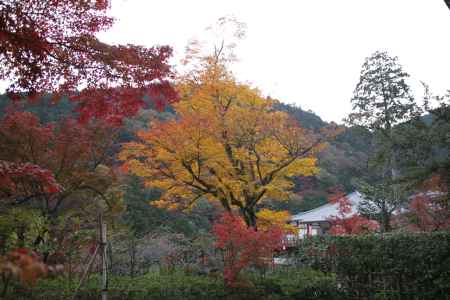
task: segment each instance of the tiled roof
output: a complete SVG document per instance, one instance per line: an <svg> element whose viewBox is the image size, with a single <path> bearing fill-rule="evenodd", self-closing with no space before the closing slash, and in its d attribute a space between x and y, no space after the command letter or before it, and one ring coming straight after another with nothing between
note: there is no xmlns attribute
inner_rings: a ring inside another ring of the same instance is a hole
<svg viewBox="0 0 450 300"><path fill-rule="evenodd" d="M327 221L330 217L338 215L338 203L332 204L326 204L311 210L294 215L291 217L291 221L298 221L306 223L314 222ZM354 192L346 196L351 204L352 210L350 214L357 213L357 209L359 204L363 199L362 195L358 192Z"/></svg>

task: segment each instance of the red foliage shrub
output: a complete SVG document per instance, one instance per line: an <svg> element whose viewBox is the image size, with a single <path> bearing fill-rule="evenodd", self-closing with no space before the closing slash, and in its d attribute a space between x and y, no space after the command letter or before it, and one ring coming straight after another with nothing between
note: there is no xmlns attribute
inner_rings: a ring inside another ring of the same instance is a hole
<svg viewBox="0 0 450 300"><path fill-rule="evenodd" d="M55 265L51 266L43 263L36 253L26 248L19 248L9 252L4 256L0 256L0 273L4 281L4 293L10 278L16 278L20 281L22 285L29 286L34 286L39 278L45 277L51 274L55 274L60 273L63 269L61 265Z"/></svg>
<svg viewBox="0 0 450 300"><path fill-rule="evenodd" d="M52 201L56 200L55 193L62 192L74 192L89 184L99 190L108 182L104 181L111 175L100 174L94 169L101 164L109 165L111 160L109 152L114 141L116 129L105 122L92 122L88 124L82 124L72 119L66 119L56 123L47 124L41 123L37 116L29 112L13 111L0 120L0 179L0 199L7 199L24 202L30 200L52 196ZM102 178L106 179L100 182Z"/></svg>
<svg viewBox="0 0 450 300"><path fill-rule="evenodd" d="M266 267L273 262L273 256L275 252L282 249L282 244L283 234L282 229L277 226L273 226L264 231L260 230L256 230L252 227L248 227L242 219L229 213L223 213L213 227L213 232L216 238L216 242L215 247L222 250L224 255L224 281L227 286L231 286L236 283L240 272L244 269L250 266L254 266L260 268Z"/></svg>
<svg viewBox="0 0 450 300"><path fill-rule="evenodd" d="M412 213L412 217L410 220L409 229L413 231L432 231L448 229L450 228L450 209L449 204L444 196L439 196L433 197L429 195L418 195L413 198L410 204L410 212Z"/></svg>
<svg viewBox="0 0 450 300"><path fill-rule="evenodd" d="M349 199L342 193L338 193L331 197L329 201L332 203L338 203L338 215L333 217L329 218L331 225L330 233L334 235L355 234L361 234L365 233L379 229L379 225L378 222L371 220L365 218L356 213L352 213L352 205Z"/></svg>
<svg viewBox="0 0 450 300"><path fill-rule="evenodd" d="M25 196L29 196L31 188L27 186L33 186L34 188L39 190L38 193L45 194L49 194L58 192L61 190L61 186L56 181L51 171L30 163L15 163L0 160L0 197L9 196L17 197L18 195ZM36 190L34 190L35 194Z"/></svg>

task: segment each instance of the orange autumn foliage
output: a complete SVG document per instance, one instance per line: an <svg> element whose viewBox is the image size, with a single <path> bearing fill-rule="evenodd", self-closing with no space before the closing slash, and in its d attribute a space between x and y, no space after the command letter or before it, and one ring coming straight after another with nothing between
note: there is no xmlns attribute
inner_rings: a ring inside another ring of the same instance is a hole
<svg viewBox="0 0 450 300"><path fill-rule="evenodd" d="M119 156L131 173L144 178L147 185L164 191L160 200L155 204L167 208L189 208L198 198L205 198L211 201L218 201L228 211L237 208L247 223L252 226L256 225L255 207L266 198L285 200L294 184L286 178L299 175L308 176L318 173L315 156L324 146L322 138L301 127L285 113L273 110L271 101L263 98L258 91L236 81L225 66L212 63L197 73L197 82L187 80L179 83L178 87L182 100L174 106L177 115L176 119L160 122L152 122L150 130L138 132L140 141L124 144Z"/></svg>

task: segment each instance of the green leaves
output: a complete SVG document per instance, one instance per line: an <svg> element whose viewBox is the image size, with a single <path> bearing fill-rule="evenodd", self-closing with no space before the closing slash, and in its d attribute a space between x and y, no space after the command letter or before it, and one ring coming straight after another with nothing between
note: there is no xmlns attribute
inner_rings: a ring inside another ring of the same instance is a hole
<svg viewBox="0 0 450 300"><path fill-rule="evenodd" d="M377 51L365 60L361 70L360 79L355 89L352 101L353 111L347 119L347 122L353 125L358 125L375 130L389 131L395 123L408 120L418 115L421 111L415 103L406 80L409 76L398 62L398 57L390 57L388 53Z"/></svg>
<svg viewBox="0 0 450 300"><path fill-rule="evenodd" d="M448 267L450 263L450 232L422 233L421 234L403 233L376 235L328 237L321 237L302 241L298 251L297 260L304 264L323 271L336 273L337 280L350 295L361 297L365 299L373 297L380 293L386 293L392 297L408 298L413 296L423 299L439 299L450 292L448 283L450 279L450 271Z"/></svg>

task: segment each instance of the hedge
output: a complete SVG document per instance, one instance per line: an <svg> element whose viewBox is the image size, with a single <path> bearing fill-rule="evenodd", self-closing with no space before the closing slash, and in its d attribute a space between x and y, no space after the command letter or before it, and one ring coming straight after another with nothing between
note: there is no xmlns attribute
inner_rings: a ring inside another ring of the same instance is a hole
<svg viewBox="0 0 450 300"><path fill-rule="evenodd" d="M358 299L450 299L450 232L421 233L407 233L379 234L356 236L325 236L308 239L301 241L294 257L297 264L310 267L323 272L335 274L337 283L345 292L349 298Z"/></svg>
<svg viewBox="0 0 450 300"><path fill-rule="evenodd" d="M286 272L282 272L263 277L250 274L240 282L239 286L232 288L226 288L223 284L223 279L196 275L187 275L180 272L169 274L150 273L142 276L132 278L128 277L114 277L109 281L108 300L142 300L146 299L157 300L211 300L215 299L232 300L260 300L264 299L279 300L290 300L301 299L306 300L333 299L344 299L336 287L336 282L334 276L326 275L321 272L307 269ZM41 280L37 286L30 290L18 289L14 290L9 294L7 299L40 300L62 300L72 299L76 284L75 282L70 282L63 278L49 280ZM100 277L92 277L80 290L75 300L94 300L99 299L100 291Z"/></svg>
<svg viewBox="0 0 450 300"><path fill-rule="evenodd" d="M450 232L436 232L434 233L399 233L383 235L345 236L336 237L326 236L303 240L289 261L294 264L270 273L263 277L255 273L248 273L241 281L239 287L231 288L224 287L222 278L204 275L198 275L178 271L170 274L155 272L137 277L110 277L108 299L113 300L129 299L134 300L152 299L157 300L173 300L178 299L189 300L216 299L241 300L284 299L288 300L349 299L450 299ZM18 287L11 289L6 299L51 300L71 299L77 283L60 277L56 279L41 280L36 287L29 289ZM78 292L77 300L97 300L100 293L100 277L92 276Z"/></svg>

